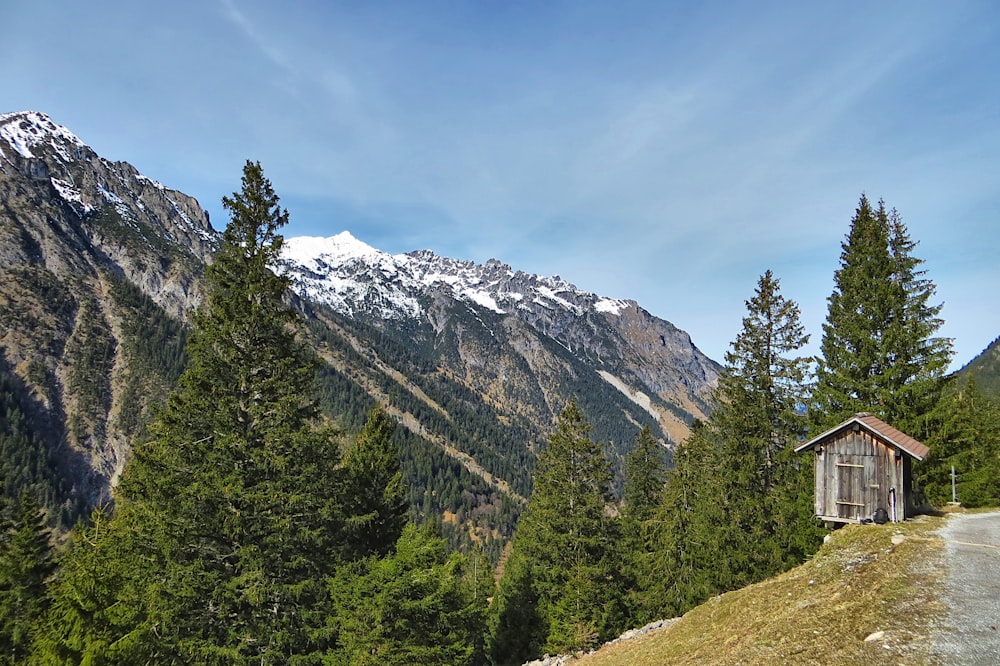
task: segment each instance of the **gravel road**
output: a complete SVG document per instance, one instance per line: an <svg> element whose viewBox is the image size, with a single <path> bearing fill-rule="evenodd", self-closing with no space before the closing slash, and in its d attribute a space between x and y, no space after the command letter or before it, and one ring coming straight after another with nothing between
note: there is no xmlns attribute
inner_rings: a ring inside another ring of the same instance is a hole
<svg viewBox="0 0 1000 666"><path fill-rule="evenodd" d="M935 656L943 664L993 665L1000 664L1000 512L979 514L953 514L938 534L945 542L945 575L943 601L948 611L931 635Z"/></svg>

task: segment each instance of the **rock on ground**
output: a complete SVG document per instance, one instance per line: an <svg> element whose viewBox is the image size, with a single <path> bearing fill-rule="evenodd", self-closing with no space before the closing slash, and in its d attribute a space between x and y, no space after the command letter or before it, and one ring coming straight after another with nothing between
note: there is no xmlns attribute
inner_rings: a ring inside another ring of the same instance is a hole
<svg viewBox="0 0 1000 666"><path fill-rule="evenodd" d="M673 619L658 620L650 623L641 628L628 630L619 637L604 644L605 646L636 638L670 626L680 618L671 618ZM578 655L570 654L553 656L545 655L542 659L528 662L522 666L564 666L574 659Z"/></svg>

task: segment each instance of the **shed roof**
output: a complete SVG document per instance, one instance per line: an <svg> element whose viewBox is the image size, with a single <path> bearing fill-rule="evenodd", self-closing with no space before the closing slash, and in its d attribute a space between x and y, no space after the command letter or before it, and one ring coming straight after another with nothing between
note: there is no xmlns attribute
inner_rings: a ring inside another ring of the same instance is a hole
<svg viewBox="0 0 1000 666"><path fill-rule="evenodd" d="M795 452L798 453L812 448L824 441L830 439L854 424L858 424L871 433L885 440L918 460L923 460L929 452L929 448L924 444L888 424L869 413L858 413L842 423L795 448Z"/></svg>

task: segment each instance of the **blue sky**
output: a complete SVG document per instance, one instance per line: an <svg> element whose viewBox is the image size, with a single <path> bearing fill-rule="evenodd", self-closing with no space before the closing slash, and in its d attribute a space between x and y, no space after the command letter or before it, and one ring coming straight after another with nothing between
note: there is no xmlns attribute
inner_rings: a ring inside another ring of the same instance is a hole
<svg viewBox="0 0 1000 666"><path fill-rule="evenodd" d="M515 0L374 2L223 0L176 0L172 2L7 0L0 25L0 112L31 109L47 113L109 159L129 161L147 175L198 198L219 228L227 222L219 199L237 188L245 159L260 160L292 218L285 235L331 235L346 229L374 247L393 253L425 248L459 259L501 259L518 269L560 277L602 295L629 298L690 333L696 345L719 361L736 334L758 277L769 268L781 279L783 294L799 303L815 354L844 235L862 192L899 210L944 304L944 335L955 338L957 368L1000 335L997 253L1000 236L1000 5L986 0L943 2L520 2Z"/></svg>

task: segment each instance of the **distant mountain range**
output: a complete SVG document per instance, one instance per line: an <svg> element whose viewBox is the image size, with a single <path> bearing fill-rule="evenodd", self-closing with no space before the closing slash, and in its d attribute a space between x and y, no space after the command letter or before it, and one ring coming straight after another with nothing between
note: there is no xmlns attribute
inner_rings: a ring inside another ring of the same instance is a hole
<svg viewBox="0 0 1000 666"><path fill-rule="evenodd" d="M358 427L369 408L382 403L400 421L397 437L416 510L439 521L454 540L503 540L528 494L535 455L553 426L555 414L575 396L614 463L621 463L641 425L649 425L668 450L685 436L693 419L706 416L720 367L696 348L687 334L632 302L584 292L560 278L526 274L495 260L480 264L441 257L427 250L390 256L343 233L329 238L288 238L279 270L291 276L295 293L288 298L305 319L304 333L325 362L316 382L324 411L349 431ZM128 163L106 161L68 130L39 112L0 114L0 408L0 441L7 492L26 486L36 488L64 526L108 496L154 406L163 400L184 366L183 346L190 317L203 296L201 278L219 238L197 200L146 177Z"/></svg>
<svg viewBox="0 0 1000 666"><path fill-rule="evenodd" d="M685 332L643 310L635 301L613 299L582 291L560 278L527 274L493 259L483 265L441 257L427 250L395 255L380 252L345 232L329 238L300 237L287 239L282 270L292 277L295 291L309 302L325 305L344 316L391 332L401 327L411 331L405 339L433 349L439 359L457 353L460 360L455 366L477 390L514 403L511 390L530 385L555 398L547 398L549 416L559 411L566 396L558 390L558 382L538 381L551 359L538 348L555 341L562 349L559 354L581 364L646 412L670 442L685 437L691 418L705 415L719 367L699 351ZM537 345L523 344L528 337L537 339Z"/></svg>

